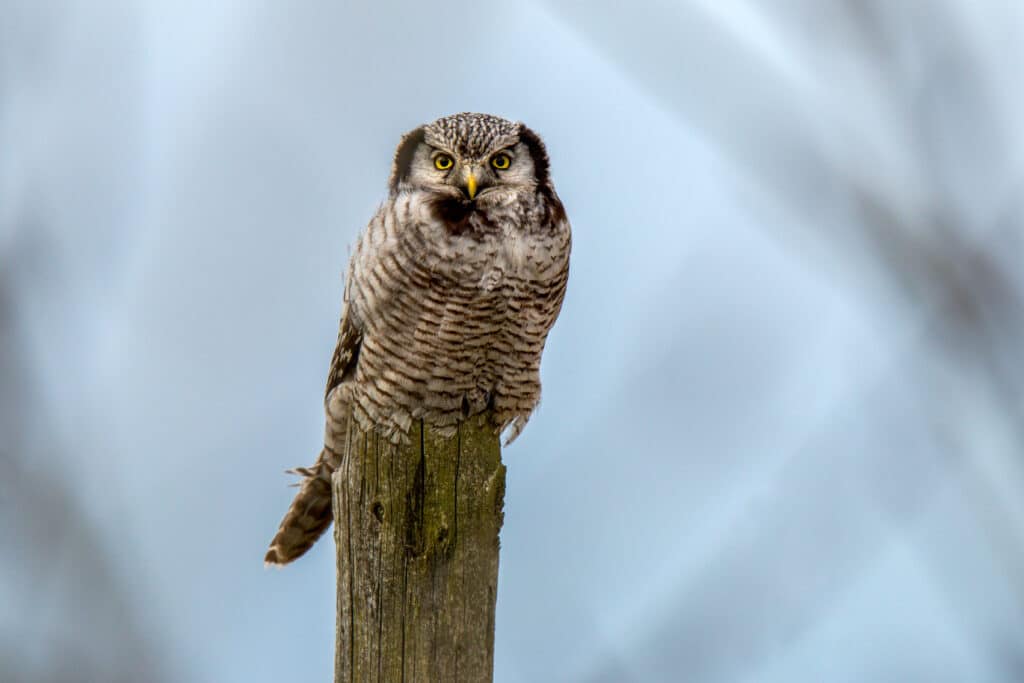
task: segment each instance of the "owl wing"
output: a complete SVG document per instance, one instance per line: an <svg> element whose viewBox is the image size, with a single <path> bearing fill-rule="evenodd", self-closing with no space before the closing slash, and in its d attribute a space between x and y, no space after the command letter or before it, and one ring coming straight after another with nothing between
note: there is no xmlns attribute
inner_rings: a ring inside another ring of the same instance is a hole
<svg viewBox="0 0 1024 683"><path fill-rule="evenodd" d="M362 340L362 332L353 324L349 307L347 304L341 318L337 343L332 358L325 389L325 401L329 397L332 391L346 379L350 377L356 369Z"/></svg>

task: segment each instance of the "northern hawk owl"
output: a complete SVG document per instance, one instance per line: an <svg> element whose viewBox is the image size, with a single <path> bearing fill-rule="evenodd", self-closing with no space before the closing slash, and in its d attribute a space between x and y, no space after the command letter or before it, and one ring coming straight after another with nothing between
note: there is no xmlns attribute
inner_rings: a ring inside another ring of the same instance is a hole
<svg viewBox="0 0 1024 683"><path fill-rule="evenodd" d="M469 416L489 410L496 430L507 431L507 444L519 434L540 399L539 367L546 338L560 311L567 282L571 241L570 225L550 178L548 154L539 136L523 124L486 114L460 113L417 128L402 137L395 153L388 196L356 243L348 266L338 341L332 359L325 392L326 426L323 448L314 466L295 470L305 478L266 554L267 563L285 564L304 554L332 523L330 478L341 462L350 415L363 431L375 430L394 442L403 440L413 421L420 419L442 434L453 435L459 422Z"/></svg>

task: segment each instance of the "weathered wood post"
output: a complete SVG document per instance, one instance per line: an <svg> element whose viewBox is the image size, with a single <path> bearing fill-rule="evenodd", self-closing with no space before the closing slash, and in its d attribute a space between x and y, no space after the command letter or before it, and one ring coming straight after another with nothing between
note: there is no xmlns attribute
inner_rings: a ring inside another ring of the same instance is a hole
<svg viewBox="0 0 1024 683"><path fill-rule="evenodd" d="M500 529L502 525L505 478L499 439L484 414L463 421L453 439L441 438L420 420L413 423L407 445L397 446L378 436L353 429L347 455L333 477L333 497L338 576L335 682L490 682L493 677L494 632Z"/></svg>

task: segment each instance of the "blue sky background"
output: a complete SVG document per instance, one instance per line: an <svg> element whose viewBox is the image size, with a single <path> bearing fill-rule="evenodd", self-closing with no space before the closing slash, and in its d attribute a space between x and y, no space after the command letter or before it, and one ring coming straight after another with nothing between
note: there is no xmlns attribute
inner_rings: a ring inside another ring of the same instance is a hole
<svg viewBox="0 0 1024 683"><path fill-rule="evenodd" d="M394 147L403 131L452 111L486 111L526 122L547 140L556 185L574 226L574 252L568 296L543 358L544 401L523 435L503 454L509 469L498 600L495 681L995 682L1024 680L1024 127L1024 7L1014 2L840 0L463 3L220 2L2 0L0 12L0 545L0 679L6 681L329 681L333 665L334 563L330 540L284 571L263 569L263 551L293 493L281 470L313 460L322 434L322 387L335 337L348 249L383 197Z"/></svg>

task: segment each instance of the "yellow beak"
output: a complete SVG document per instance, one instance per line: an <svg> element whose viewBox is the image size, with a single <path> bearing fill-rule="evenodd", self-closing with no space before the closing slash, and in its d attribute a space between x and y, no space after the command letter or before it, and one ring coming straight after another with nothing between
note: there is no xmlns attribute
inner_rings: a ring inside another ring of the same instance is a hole
<svg viewBox="0 0 1024 683"><path fill-rule="evenodd" d="M474 198L477 190L477 181L475 175L472 173L468 173L466 177L466 185L468 193L469 198L472 199Z"/></svg>

